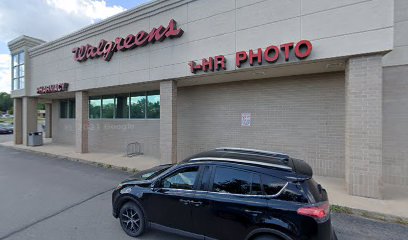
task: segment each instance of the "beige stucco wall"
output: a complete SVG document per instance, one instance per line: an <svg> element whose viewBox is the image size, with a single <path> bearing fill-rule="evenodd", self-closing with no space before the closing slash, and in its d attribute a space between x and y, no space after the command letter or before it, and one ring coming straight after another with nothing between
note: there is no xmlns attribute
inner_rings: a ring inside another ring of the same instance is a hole
<svg viewBox="0 0 408 240"><path fill-rule="evenodd" d="M31 84L28 90L30 95L36 95L35 91L37 87L62 82L70 83L69 90L73 91L184 77L192 75L187 64L189 61L222 54L227 58L228 71L235 71L234 60L236 52L253 48L265 48L272 44L279 44L307 39L312 41L315 50L306 61L328 59L366 53L389 50L393 48L393 0L341 0L335 1L317 0L222 0L171 0L163 1L159 0L138 9L124 13L55 41L30 50L31 63L29 67ZM124 52L116 52L109 63L99 59L78 63L73 60L72 48L88 44L97 45L101 38L111 41L119 36L125 37L130 33L135 34L141 30L150 31L153 27L166 26L172 17L185 32L181 38L172 39ZM291 62L298 61L292 55ZM245 64L242 68L247 68L250 64Z"/></svg>
<svg viewBox="0 0 408 240"><path fill-rule="evenodd" d="M287 153L294 157L304 159L311 164L316 174L340 177L344 177L344 146L345 118L344 73L331 74L245 81L231 83L178 88L178 127L178 158L181 159L198 152L224 146L252 148L269 150ZM241 113L252 113L252 127L241 127Z"/></svg>

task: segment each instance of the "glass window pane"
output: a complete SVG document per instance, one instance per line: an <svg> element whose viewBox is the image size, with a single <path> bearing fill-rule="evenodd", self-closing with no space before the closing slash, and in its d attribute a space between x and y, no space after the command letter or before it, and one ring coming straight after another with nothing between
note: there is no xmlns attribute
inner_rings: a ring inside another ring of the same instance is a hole
<svg viewBox="0 0 408 240"><path fill-rule="evenodd" d="M67 118L68 102L64 100L65 101L60 101L60 118Z"/></svg>
<svg viewBox="0 0 408 240"><path fill-rule="evenodd" d="M263 195L261 187L261 183L260 176L257 174L253 174L252 179L251 191L251 195Z"/></svg>
<svg viewBox="0 0 408 240"><path fill-rule="evenodd" d="M129 94L121 94L116 96L116 113L115 118L121 119L125 118L129 118Z"/></svg>
<svg viewBox="0 0 408 240"><path fill-rule="evenodd" d="M147 101L147 118L160 118L160 95L158 91L154 91L156 92L148 92Z"/></svg>
<svg viewBox="0 0 408 240"><path fill-rule="evenodd" d="M101 99L97 98L94 98L90 100L89 109L89 118L94 119L100 118L101 116Z"/></svg>
<svg viewBox="0 0 408 240"><path fill-rule="evenodd" d="M24 70L24 65L21 65L17 68L19 68L19 77L25 76L25 71L24 73L25 68Z"/></svg>
<svg viewBox="0 0 408 240"><path fill-rule="evenodd" d="M18 88L19 80L20 79L16 78L14 79L13 80L13 90L17 90Z"/></svg>
<svg viewBox="0 0 408 240"><path fill-rule="evenodd" d="M24 52L20 52L22 53L19 53L19 64L24 64Z"/></svg>
<svg viewBox="0 0 408 240"><path fill-rule="evenodd" d="M218 167L216 170L214 178L213 188L212 188L214 192L226 193L237 194L249 194L250 192L251 180L252 174L248 172L238 170L230 168L226 168Z"/></svg>
<svg viewBox="0 0 408 240"><path fill-rule="evenodd" d="M286 183L281 180L270 176L264 175L262 177L263 187L266 195L276 195L284 186L285 184Z"/></svg>
<svg viewBox="0 0 408 240"><path fill-rule="evenodd" d="M75 113L76 115L75 111L76 111L75 101L74 99L70 99L69 102L69 118L75 118Z"/></svg>
<svg viewBox="0 0 408 240"><path fill-rule="evenodd" d="M131 102L130 117L133 118L145 118L146 101L146 97L144 93L134 93L136 94L131 94Z"/></svg>
<svg viewBox="0 0 408 240"><path fill-rule="evenodd" d="M18 64L18 54L16 54L12 56L12 62L13 66L17 66Z"/></svg>
<svg viewBox="0 0 408 240"><path fill-rule="evenodd" d="M102 102L102 118L106 118L111 119L109 118L114 118L114 112L115 108L114 97L112 96L110 97L103 97Z"/></svg>
<svg viewBox="0 0 408 240"><path fill-rule="evenodd" d="M18 73L19 75L19 67L14 67L13 70L13 78L18 78L19 77Z"/></svg>
<svg viewBox="0 0 408 240"><path fill-rule="evenodd" d="M20 89L24 89L25 85L24 86L25 78L26 77L20 77L19 80L19 84L18 88Z"/></svg>
<svg viewBox="0 0 408 240"><path fill-rule="evenodd" d="M198 172L199 167L191 167L189 168L185 168L165 178L161 181L161 187L165 188L182 189L187 189L191 190L195 187L194 186Z"/></svg>

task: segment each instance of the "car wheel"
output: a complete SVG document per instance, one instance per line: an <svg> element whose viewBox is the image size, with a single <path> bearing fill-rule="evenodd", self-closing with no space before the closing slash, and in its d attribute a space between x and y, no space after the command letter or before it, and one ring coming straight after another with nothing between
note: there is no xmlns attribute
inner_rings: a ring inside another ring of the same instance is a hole
<svg viewBox="0 0 408 240"><path fill-rule="evenodd" d="M137 237L141 235L144 231L145 227L145 220L143 214L141 210L136 204L132 202L127 202L129 203L124 204L120 210L119 221L120 219L121 226L123 230L124 230L126 234L132 237Z"/></svg>
<svg viewBox="0 0 408 240"><path fill-rule="evenodd" d="M256 240L281 240L281 239L276 237L272 235L263 235L259 236L253 239Z"/></svg>

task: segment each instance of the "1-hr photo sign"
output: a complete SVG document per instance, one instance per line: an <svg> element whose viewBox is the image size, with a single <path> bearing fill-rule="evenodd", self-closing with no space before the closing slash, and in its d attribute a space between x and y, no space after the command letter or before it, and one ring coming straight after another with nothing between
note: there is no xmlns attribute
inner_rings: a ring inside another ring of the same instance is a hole
<svg viewBox="0 0 408 240"><path fill-rule="evenodd" d="M289 61L290 55L294 48L294 55L300 60L304 59L310 56L312 52L313 47L311 42L307 40L302 40L295 44L294 42L282 44L279 46L272 45L267 47L263 52L263 48L258 48L257 50L253 50L236 52L235 59L235 64L238 69L245 63L249 61L250 66L252 66L256 63L261 66L265 62L272 64L276 62L280 59L282 54L286 62ZM206 58L202 59L201 64L194 61L189 62L190 70L194 75L198 71L205 71L203 72L214 71L227 70L226 59L224 55L218 55L218 56Z"/></svg>

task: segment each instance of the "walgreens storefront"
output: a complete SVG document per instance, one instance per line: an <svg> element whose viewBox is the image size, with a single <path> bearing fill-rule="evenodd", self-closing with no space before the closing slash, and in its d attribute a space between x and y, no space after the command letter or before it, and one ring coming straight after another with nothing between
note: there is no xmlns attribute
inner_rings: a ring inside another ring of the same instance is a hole
<svg viewBox="0 0 408 240"><path fill-rule="evenodd" d="M312 1L302 5L299 1L227 1L200 0L164 1L158 0L115 16L50 42L24 36L9 43L12 56L21 55L24 62L15 66L25 68L24 82L14 85L12 93L16 108L15 144L27 144L27 133L36 130L37 121L32 107L41 102L47 105L47 135L53 143L73 146L79 153L96 152L110 152L125 153L128 144L138 143L143 154L158 159L163 163L177 162L194 153L223 146L253 148L284 152L309 162L317 175L345 178L350 194L382 198L382 183L401 184L408 180L397 172L408 168L406 160L394 154L396 150L392 138L384 138L400 120L390 119L383 121L383 111L405 111L396 107L389 108L384 99L392 101L402 99L383 91L397 89L396 81L385 82L384 78L399 76L387 74L398 64L398 71L405 71L402 62L388 57L394 50L394 8L390 1L365 1L351 6L335 2L322 4ZM406 152L406 139L402 141L397 147ZM399 169L388 167L391 160ZM12 78L19 80L20 76L16 75Z"/></svg>

